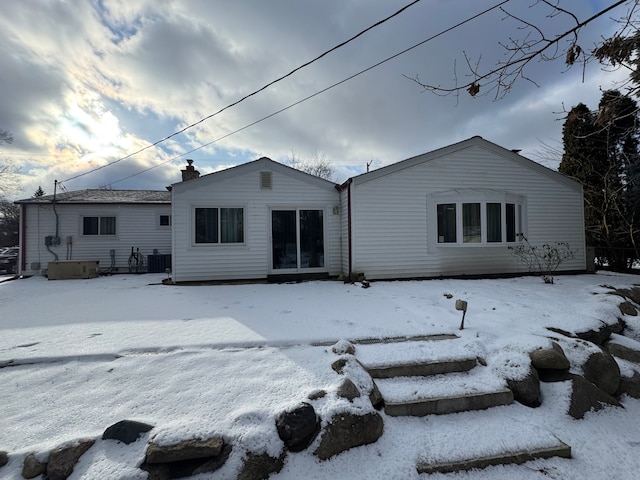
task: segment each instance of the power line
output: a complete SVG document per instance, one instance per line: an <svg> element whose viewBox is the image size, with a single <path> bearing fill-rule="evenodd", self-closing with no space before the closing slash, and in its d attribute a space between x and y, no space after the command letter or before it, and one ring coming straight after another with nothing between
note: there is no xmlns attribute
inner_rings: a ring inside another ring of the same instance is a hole
<svg viewBox="0 0 640 480"><path fill-rule="evenodd" d="M422 0L414 0L394 13L370 26L348 39L335 46L309 61L303 64L284 75L268 83L262 87L213 113L177 131L166 137L125 156L101 166L69 178L63 181L64 182L72 180L102 169L132 157L148 149L158 145L194 127L236 105L257 94L317 61L336 50L344 46L371 30L379 26L403 12L412 6L420 2Z"/></svg>
<svg viewBox="0 0 640 480"><path fill-rule="evenodd" d="M504 0L499 3L466 19L431 36L426 39L376 63L350 76L293 103L259 119L202 145L149 168L110 183L112 185L146 172L158 167L164 165L222 140L264 121L332 89L357 77L414 49L439 37L496 9L509 2L511 0Z"/></svg>

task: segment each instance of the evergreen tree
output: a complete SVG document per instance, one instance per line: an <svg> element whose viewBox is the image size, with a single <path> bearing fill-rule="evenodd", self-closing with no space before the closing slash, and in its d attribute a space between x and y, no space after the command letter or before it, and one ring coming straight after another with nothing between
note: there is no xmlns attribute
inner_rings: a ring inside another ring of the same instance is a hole
<svg viewBox="0 0 640 480"><path fill-rule="evenodd" d="M37 190L35 192L33 196L33 198L36 198L41 197L45 195L45 193L41 186L39 186Z"/></svg>
<svg viewBox="0 0 640 480"><path fill-rule="evenodd" d="M616 270L626 270L634 259L640 258L638 249L639 229L638 198L638 175L640 164L638 152L638 138L640 134L636 101L614 90L603 93L597 113L592 113L583 103L573 107L568 115L563 128L564 153L559 171L579 181L584 187L586 240L588 245L596 247L598 257L606 257L610 266Z"/></svg>

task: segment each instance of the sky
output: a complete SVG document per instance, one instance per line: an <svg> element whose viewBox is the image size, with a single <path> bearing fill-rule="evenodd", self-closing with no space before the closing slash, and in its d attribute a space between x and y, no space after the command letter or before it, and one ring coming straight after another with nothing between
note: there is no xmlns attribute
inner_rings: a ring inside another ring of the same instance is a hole
<svg viewBox="0 0 640 480"><path fill-rule="evenodd" d="M386 399L406 400L436 392L443 397L504 388L505 378L520 379L529 373L529 351L557 343L567 355L572 373L580 374L587 359L600 348L589 342L550 332L547 326L580 333L624 320L626 327L621 335L612 335L611 342L640 352L640 317L620 314L621 297L611 294L614 288L632 288L638 276L603 272L591 275L557 276L553 286L534 276L504 279L371 282L370 288L333 281L280 284L214 285L162 285L163 274L101 276L95 279L49 281L42 276L0 282L0 380L2 384L2 414L0 418L0 451L8 451L9 463L0 468L0 476L7 480L21 480L22 463L29 452L44 462L53 448L79 438L97 441L82 457L69 479L146 479L139 467L149 441L168 446L184 440L221 435L234 449L221 470L197 479L234 480L246 451L278 457L283 447L274 425L278 414L305 401L311 403L324 429L332 419L346 412L361 415L375 412L368 397L373 382L351 355L333 351L353 342L356 360L368 366L480 357L485 360L467 373L417 377L407 391L407 378L376 380ZM571 392L570 382L541 383L541 407L530 408L518 403L476 411L421 417L393 417L379 410L384 424L383 435L373 444L354 448L322 462L312 454L322 439L321 433L304 452L288 453L283 467L271 480L318 479L419 480L416 463L454 460L557 445L559 440L572 447L572 459L555 458L462 473L428 475L429 480L564 480L637 480L640 400L624 394L619 398L623 406L587 412L580 421L567 414ZM101 438L104 429L126 418L155 426L130 446ZM363 394L351 402L335 394L344 377L350 378ZM356 340L448 334L449 339L379 343ZM622 376L640 375L640 365L616 357ZM469 302L463 330L459 330L461 315L454 307L458 298ZM330 367L339 357L348 360L342 376ZM322 389L327 394L310 401L307 396Z"/></svg>
<svg viewBox="0 0 640 480"><path fill-rule="evenodd" d="M54 181L69 191L86 188L161 189L177 181L188 157L203 175L265 156L277 161L324 159L334 166L334 181L341 182L353 176L478 135L555 169L559 159L547 153L544 145L561 148L562 113L581 101L596 109L602 89L614 88L624 73L603 71L596 63L567 69L563 61L531 63L505 97L496 101L495 92L482 82L480 95L439 96L425 91L412 78L444 88L472 80L465 59L485 73L505 58L508 39L524 39L528 33L514 16L539 27L549 39L567 31L576 22L566 14L549 17L549 7L537 2L510 1L450 31L442 32L500 3L496 0L421 0L394 17L298 71L232 107L239 100L283 76L410 4L410 0L328 0L323 2L168 0L100 0L58 1L26 0L4 4L0 15L0 128L13 134L14 143L0 146L0 161L19 169L20 189L7 194L12 198L29 198L40 185L47 195L54 193ZM624 16L629 5L623 5L579 31L578 44L586 51L616 30L616 19ZM559 4L582 21L611 4L614 0L560 0ZM559 43L561 58L571 39ZM169 136L167 141L133 154Z"/></svg>

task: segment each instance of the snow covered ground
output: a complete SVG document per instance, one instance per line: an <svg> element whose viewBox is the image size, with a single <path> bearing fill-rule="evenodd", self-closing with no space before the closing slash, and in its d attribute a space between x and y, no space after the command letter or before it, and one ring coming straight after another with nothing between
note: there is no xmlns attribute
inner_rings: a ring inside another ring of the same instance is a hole
<svg viewBox="0 0 640 480"><path fill-rule="evenodd" d="M157 426L143 438L164 442L217 433L234 442L277 456L281 447L273 421L279 412L304 400L310 392L323 388L331 394L313 403L323 420L350 405L333 394L341 378L330 368L338 356L325 345L342 340L435 334L456 334L464 350L487 359L495 371L519 369L530 349L549 345L549 325L571 332L597 328L621 315L617 307L622 300L604 286L628 287L640 281L636 276L601 273L596 275L560 276L552 286L535 277L493 280L443 280L373 283L369 289L337 282L192 286L162 286L163 275L122 275L86 280L48 281L43 276L0 283L0 440L0 449L10 452L9 465L0 468L0 478L19 479L25 453L43 453L67 440L100 436L106 427L122 419L140 420ZM640 400L622 396L623 409L611 407L575 420L566 414L570 395L568 382L542 385L543 405L535 410L517 404L476 412L418 418L387 417L384 413L384 435L374 444L358 447L321 463L309 450L288 455L283 470L271 479L464 479L637 479L640 471ZM415 466L420 458L455 457L471 450L486 454L504 443L521 441L553 434L572 447L573 459L538 460L521 466L504 466L458 474L417 475ZM143 459L146 440L127 446L109 440L92 446L76 467L71 479L144 479L146 474L136 468ZM407 342L394 349L363 349L362 353L383 362L385 355L436 355L420 344ZM241 459L235 452L220 471L196 478L231 478ZM640 341L640 319L626 315L628 342ZM464 331L459 331L461 313L454 308L456 298L469 302ZM590 352L587 347L566 352L577 366ZM640 367L621 361L621 369L627 373ZM369 401L363 397L354 401L355 408Z"/></svg>

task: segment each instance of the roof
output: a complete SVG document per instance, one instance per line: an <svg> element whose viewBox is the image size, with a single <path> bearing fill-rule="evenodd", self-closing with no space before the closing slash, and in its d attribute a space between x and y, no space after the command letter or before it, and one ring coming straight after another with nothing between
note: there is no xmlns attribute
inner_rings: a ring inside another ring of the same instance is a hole
<svg viewBox="0 0 640 480"><path fill-rule="evenodd" d="M261 158L242 164L212 173L193 179L172 184L172 191L182 191L210 181L223 181L227 179L254 171L264 170L266 169L279 172L285 175L296 178L301 181L327 189L335 189L337 185L336 183L308 173L301 171L278 162L274 161L267 157L261 157Z"/></svg>
<svg viewBox="0 0 640 480"><path fill-rule="evenodd" d="M397 162L367 173L360 174L347 180L343 185L353 182L356 184L364 183L387 175L449 155L457 151L476 146L489 150L518 164L537 172L569 187L576 190L582 190L581 184L570 178L562 174L536 162L518 154L514 150L509 150L501 146L486 140L479 136L475 136L457 143Z"/></svg>
<svg viewBox="0 0 640 480"><path fill-rule="evenodd" d="M171 204L171 194L169 191L153 190L118 190L96 189L87 189L75 191L57 193L55 196L56 203L61 204ZM49 204L53 203L54 195L48 195L16 201L15 204Z"/></svg>

